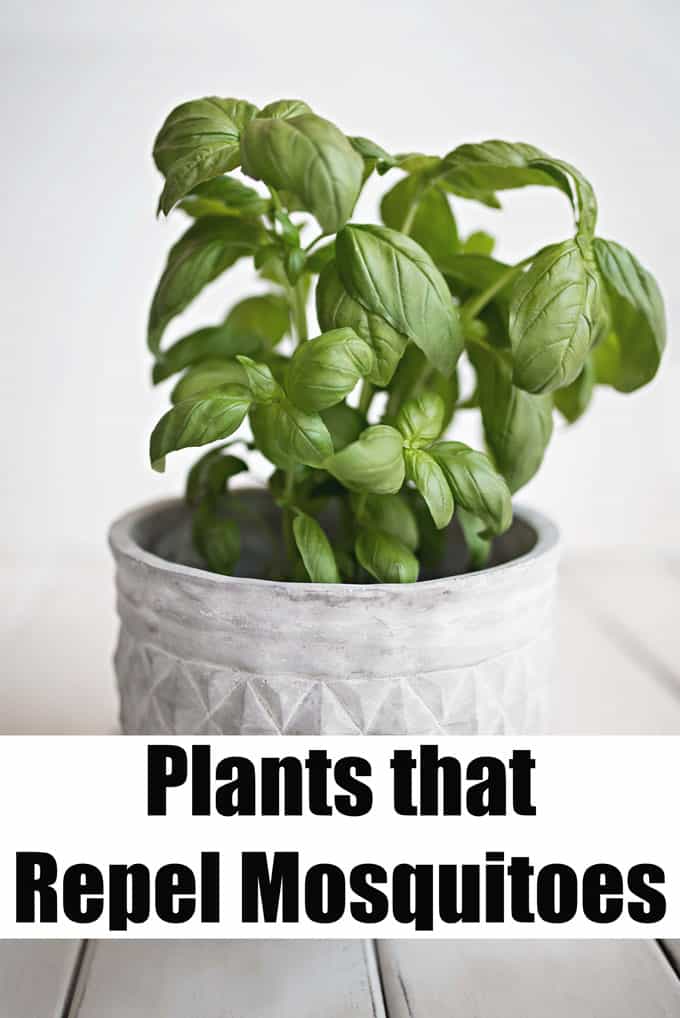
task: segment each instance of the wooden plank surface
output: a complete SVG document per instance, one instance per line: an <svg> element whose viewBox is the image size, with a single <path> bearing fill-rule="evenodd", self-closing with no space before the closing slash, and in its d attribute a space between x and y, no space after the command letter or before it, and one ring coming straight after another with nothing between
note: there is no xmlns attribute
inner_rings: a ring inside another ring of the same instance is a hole
<svg viewBox="0 0 680 1018"><path fill-rule="evenodd" d="M67 999L80 947L80 941L16 940L0 940L0 1015L4 1018L61 1018Z"/></svg>
<svg viewBox="0 0 680 1018"><path fill-rule="evenodd" d="M557 644L550 716L547 729L551 734L680 734L680 695L675 695L672 685L659 680L650 657L641 652L631 653L630 641L634 639L645 647L644 637L635 636L636 630L630 628L632 611L621 604L616 608L626 620L622 632L607 623L594 590L598 590L597 570L589 571L583 566L574 569L568 564L562 569L557 610ZM627 604L627 591L634 581L623 576L620 585L622 603ZM652 584L646 593L651 605L659 597ZM658 607L659 614L672 610Z"/></svg>
<svg viewBox="0 0 680 1018"><path fill-rule="evenodd" d="M429 941L381 941L378 948L385 997L389 1018L547 1018L659 1018L677 1018L680 1014L680 984L655 941Z"/></svg>
<svg viewBox="0 0 680 1018"><path fill-rule="evenodd" d="M631 553L621 556L602 554L586 560L579 556L567 562L562 571L562 583L587 609L591 617L605 634L620 647L629 660L644 670L653 684L664 689L680 706L680 572L673 560L650 552L644 555Z"/></svg>
<svg viewBox="0 0 680 1018"><path fill-rule="evenodd" d="M360 941L120 941L96 941L87 979L77 1013L78 1018L385 1018L371 944Z"/></svg>

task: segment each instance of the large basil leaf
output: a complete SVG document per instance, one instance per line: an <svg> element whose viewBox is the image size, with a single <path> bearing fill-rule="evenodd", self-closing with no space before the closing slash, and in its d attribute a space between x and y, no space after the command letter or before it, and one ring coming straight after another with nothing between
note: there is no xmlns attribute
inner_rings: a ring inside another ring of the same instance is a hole
<svg viewBox="0 0 680 1018"><path fill-rule="evenodd" d="M554 403L556 408L569 423L573 423L580 418L587 409L591 401L596 381L595 365L591 354L586 360L581 372L573 382L568 386L558 390L554 394Z"/></svg>
<svg viewBox="0 0 680 1018"><path fill-rule="evenodd" d="M427 446L439 437L443 428L446 409L443 398L435 393L426 392L419 396L410 398L402 405L395 419L394 426L399 430L406 441L413 446Z"/></svg>
<svg viewBox="0 0 680 1018"><path fill-rule="evenodd" d="M666 326L663 300L654 277L640 264L630 251L615 242L596 238L594 242L595 255L607 295L611 317L612 335L595 352L598 381L612 386L621 392L631 392L648 383L656 374L666 342Z"/></svg>
<svg viewBox="0 0 680 1018"><path fill-rule="evenodd" d="M156 164L165 177L165 186L159 202L159 209L165 213L169 212L173 205L202 182L222 174L238 166L240 136L247 123L257 114L257 108L246 101L209 97L181 104L170 113L156 138L153 153Z"/></svg>
<svg viewBox="0 0 680 1018"><path fill-rule="evenodd" d="M350 327L333 330L300 345L291 360L287 375L286 388L290 399L303 410L311 411L326 409L339 402L353 390L358 381L371 373L374 363L372 347L362 339Z"/></svg>
<svg viewBox="0 0 680 1018"><path fill-rule="evenodd" d="M181 209L194 218L199 218L208 215L224 215L249 218L261 216L270 208L270 202L253 189L242 184L238 179L228 176L223 176L203 183L195 187L192 191L181 203Z"/></svg>
<svg viewBox="0 0 680 1018"><path fill-rule="evenodd" d="M293 522L293 532L296 544L302 558L305 569L312 583L340 583L340 576L332 548L325 533L317 521L304 513L298 512Z"/></svg>
<svg viewBox="0 0 680 1018"><path fill-rule="evenodd" d="M162 336L168 323L189 305L204 287L240 258L252 254L264 237L263 229L255 224L221 216L202 218L195 222L171 248L166 265L153 297L148 324L148 345L153 354L159 353Z"/></svg>
<svg viewBox="0 0 680 1018"><path fill-rule="evenodd" d="M238 525L235 520L220 517L211 502L206 502L199 507L194 517L192 535L195 546L204 559L210 570L217 573L227 575L231 574L238 560L240 553L240 538Z"/></svg>
<svg viewBox="0 0 680 1018"><path fill-rule="evenodd" d="M499 140L490 140L479 143L461 145L444 156L441 165L436 171L436 176L444 178L449 184L463 189L473 195L477 192L485 193L533 185L538 185L559 188L571 201L572 195L568 179L562 171L544 164L551 158L534 146L523 143L512 143Z"/></svg>
<svg viewBox="0 0 680 1018"><path fill-rule="evenodd" d="M247 379L244 369L237 361L225 359L212 359L201 363L188 370L174 387L171 393L171 400L173 404L227 384L247 385Z"/></svg>
<svg viewBox="0 0 680 1018"><path fill-rule="evenodd" d="M418 524L414 512L405 497L401 494L381 495L352 495L352 504L360 524L367 528L383 532L397 539L413 551L417 549L419 542Z"/></svg>
<svg viewBox="0 0 680 1018"><path fill-rule="evenodd" d="M347 488L351 491L381 494L394 494L401 488L405 475L402 437L394 428L384 425L376 425L366 429L358 439L328 459L324 464L325 469L332 474Z"/></svg>
<svg viewBox="0 0 680 1018"><path fill-rule="evenodd" d="M418 561L412 551L404 544L396 538L379 530L365 529L360 532L355 544L355 552L360 565L379 582L388 583L412 583L417 581L419 569Z"/></svg>
<svg viewBox="0 0 680 1018"><path fill-rule="evenodd" d="M459 316L443 277L425 250L409 237L386 227L363 225L352 225L344 228L336 237L336 259L339 276L347 292L369 312L378 315L420 347L434 366L444 374L451 374L463 347L462 329Z"/></svg>
<svg viewBox="0 0 680 1018"><path fill-rule="evenodd" d="M287 332L290 324L288 302L274 293L245 298L233 307L221 325L200 329L179 340L161 353L153 371L154 384L187 367L214 358L232 358L238 354L251 355L275 346Z"/></svg>
<svg viewBox="0 0 680 1018"><path fill-rule="evenodd" d="M441 529L450 523L454 510L454 502L445 473L435 459L428 453L422 450L406 448L404 452L407 478L412 481L427 505L433 520L437 529Z"/></svg>
<svg viewBox="0 0 680 1018"><path fill-rule="evenodd" d="M320 415L306 413L295 406L287 399L283 398L278 401L253 408L250 414L250 422L257 447L271 462L282 469L287 470L300 463L312 467L322 467L326 459L333 454L333 445L330 433Z"/></svg>
<svg viewBox="0 0 680 1018"><path fill-rule="evenodd" d="M227 385L220 389L177 404L164 415L153 430L150 442L150 459L154 469L164 470L164 456L171 452L183 448L203 445L227 437L237 430L248 412L252 398L248 389L238 385Z"/></svg>
<svg viewBox="0 0 680 1018"><path fill-rule="evenodd" d="M458 233L455 220L447 197L436 185L426 186L419 175L411 175L404 178L383 196L380 207L381 217L385 226L402 231L414 205L415 211L408 234L427 251L437 265L458 249L459 245Z"/></svg>
<svg viewBox="0 0 680 1018"><path fill-rule="evenodd" d="M241 150L244 171L250 176L262 180L271 187L292 192L316 218L325 233L332 233L341 228L351 215L362 184L363 162L344 135L331 123L313 114L304 114L290 118L257 118L250 121L242 137Z"/></svg>
<svg viewBox="0 0 680 1018"><path fill-rule="evenodd" d="M226 452L230 442L225 445L212 449L201 457L192 467L188 474L185 493L186 501L191 505L196 505L206 498L213 498L225 492L227 483L232 476L248 470L247 464L241 459Z"/></svg>
<svg viewBox="0 0 680 1018"><path fill-rule="evenodd" d="M531 395L513 384L511 368L500 356L477 345L470 345L469 353L477 374L477 390L486 441L496 467L505 478L512 492L517 491L532 478L539 468L552 433L552 395Z"/></svg>
<svg viewBox="0 0 680 1018"><path fill-rule="evenodd" d="M604 313L598 276L592 256L587 249L583 252L578 242L570 240L547 248L538 254L528 271L519 277L514 287L509 318L509 331L514 357L514 383L529 393L546 393L570 384L579 374L602 325Z"/></svg>
<svg viewBox="0 0 680 1018"><path fill-rule="evenodd" d="M373 348L374 356L374 365L367 377L371 383L381 386L387 386L391 380L408 342L408 338L396 330L377 314L370 313L356 300L347 293L339 276L335 262L331 261L322 271L317 284L316 295L317 314L320 326L325 332L344 327L350 328Z"/></svg>
<svg viewBox="0 0 680 1018"><path fill-rule="evenodd" d="M505 480L493 467L488 457L460 442L450 441L436 444L429 451L444 472L457 506L473 514L483 522L489 532L498 534L507 530L512 521L511 493Z"/></svg>

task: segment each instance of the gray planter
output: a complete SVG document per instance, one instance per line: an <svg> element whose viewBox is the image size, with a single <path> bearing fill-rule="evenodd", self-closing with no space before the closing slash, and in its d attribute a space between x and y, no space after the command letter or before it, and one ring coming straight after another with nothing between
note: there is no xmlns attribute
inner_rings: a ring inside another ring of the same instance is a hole
<svg viewBox="0 0 680 1018"><path fill-rule="evenodd" d="M518 508L511 531L495 542L493 566L479 572L425 580L413 585L313 585L214 575L197 567L190 548L188 515L181 501L173 500L132 511L113 525L109 539L116 560L120 636L115 658L123 732L134 734L484 734L540 731L551 656L553 599L559 538L554 524L536 512ZM277 539L268 499L260 491L246 490L237 495L243 538L243 567L256 576ZM456 526L450 527L445 570L452 575L462 568L462 544Z"/></svg>

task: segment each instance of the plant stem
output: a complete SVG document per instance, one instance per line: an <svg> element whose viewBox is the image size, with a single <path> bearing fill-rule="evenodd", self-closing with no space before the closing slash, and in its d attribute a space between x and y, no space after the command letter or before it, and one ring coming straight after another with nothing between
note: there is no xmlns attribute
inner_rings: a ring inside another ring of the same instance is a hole
<svg viewBox="0 0 680 1018"><path fill-rule="evenodd" d="M466 344L472 344L476 345L487 352L504 361L512 368L512 356L509 350L494 346L485 339L472 335L466 335L465 340Z"/></svg>
<svg viewBox="0 0 680 1018"><path fill-rule="evenodd" d="M291 506L293 502L294 495L295 475L293 469L285 472L284 497L284 504L281 509L282 516L281 520L283 544L285 552L285 561L289 574L284 570L284 579L288 578L292 573L295 556L295 546L292 528L293 516Z"/></svg>
<svg viewBox="0 0 680 1018"><path fill-rule="evenodd" d="M463 316L469 320L476 317L482 311L498 292L504 288L523 267L533 260L534 256L532 255L513 266L509 267L507 271L500 276L492 285L473 298L464 303L461 310Z"/></svg>
<svg viewBox="0 0 680 1018"><path fill-rule="evenodd" d="M374 393L373 385L365 379L362 382L358 407L359 411L365 416L367 416Z"/></svg>
<svg viewBox="0 0 680 1018"><path fill-rule="evenodd" d="M298 345L306 342L308 338L308 332L306 310L306 303L302 281L298 281L291 290L291 307L295 329L297 335Z"/></svg>
<svg viewBox="0 0 680 1018"><path fill-rule="evenodd" d="M317 244L328 235L324 233L319 233L304 249L305 253L309 253Z"/></svg>

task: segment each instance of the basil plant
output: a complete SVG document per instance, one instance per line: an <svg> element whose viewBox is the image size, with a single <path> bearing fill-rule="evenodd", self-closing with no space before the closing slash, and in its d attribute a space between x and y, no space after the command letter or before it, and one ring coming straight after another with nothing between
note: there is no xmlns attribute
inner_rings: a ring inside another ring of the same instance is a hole
<svg viewBox="0 0 680 1018"><path fill-rule="evenodd" d="M171 407L155 427L150 442L151 463L159 471L174 450L211 445L189 472L185 498L193 509L194 543L208 569L227 574L237 569L240 543L229 482L248 467L242 456L255 449L272 464L268 491L281 512L283 532L271 577L320 583L417 581L420 567L435 572L443 554L443 532L456 514L469 550L470 569L485 565L492 539L512 524L511 496L538 471L552 434L554 409L571 423L586 411L597 384L631 393L655 377L665 342L664 306L655 280L624 246L597 236L597 203L590 183L575 167L528 144L491 141L458 146L442 158L413 153L392 155L367 138L347 136L299 100L279 100L259 109L248 101L210 97L184 103L170 113L155 141L154 159L165 181L158 208L166 214L176 207L192 221L169 254L152 302L147 331L155 384L172 377ZM500 208L498 192L531 185L559 190L573 210L573 233L511 265L493 257L494 240L484 232L461 237L451 205L460 199ZM217 322L164 345L166 327L207 286L243 258L251 261L261 285ZM380 225L351 220L365 181L374 173L391 179L380 205ZM446 437L458 413L480 413L486 452ZM474 390L462 399L457 381L461 357L474 372ZM307 312L314 303L319 334L311 336Z"/></svg>

